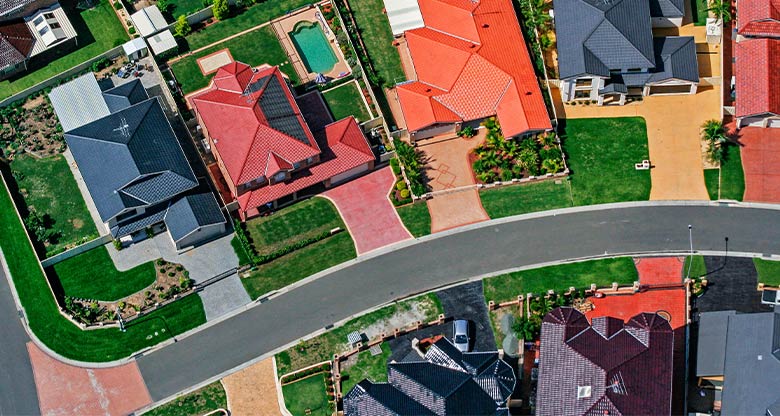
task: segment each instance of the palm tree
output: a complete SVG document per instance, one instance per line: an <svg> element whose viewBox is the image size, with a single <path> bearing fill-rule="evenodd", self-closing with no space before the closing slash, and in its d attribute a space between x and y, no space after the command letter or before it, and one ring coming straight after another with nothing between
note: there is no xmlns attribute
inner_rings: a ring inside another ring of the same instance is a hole
<svg viewBox="0 0 780 416"><path fill-rule="evenodd" d="M483 155L481 159L483 163L486 168L491 169L499 166L501 162L497 152L492 150L487 152Z"/></svg>
<svg viewBox="0 0 780 416"><path fill-rule="evenodd" d="M731 7L731 0L710 0L708 4L709 8L705 9L709 12L711 12L723 21L723 23L727 23L732 20Z"/></svg>
<svg viewBox="0 0 780 416"><path fill-rule="evenodd" d="M542 147L547 148L551 147L555 145L557 140L556 134L552 132L547 132L549 133L542 134L538 136L537 137L537 141Z"/></svg>
<svg viewBox="0 0 780 416"><path fill-rule="evenodd" d="M542 169L547 173L556 173L563 169L562 159L550 158L542 161Z"/></svg>
<svg viewBox="0 0 780 416"><path fill-rule="evenodd" d="M724 158L725 145L728 141L725 128L720 120L713 119L705 121L701 127L702 131L701 133L702 139L706 141L708 146L707 150L708 157L712 163L720 163Z"/></svg>

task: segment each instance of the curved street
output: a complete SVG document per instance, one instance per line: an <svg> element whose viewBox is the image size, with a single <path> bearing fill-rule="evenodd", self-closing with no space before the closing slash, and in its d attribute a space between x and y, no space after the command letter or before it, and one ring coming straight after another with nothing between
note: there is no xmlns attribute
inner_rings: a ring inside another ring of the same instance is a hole
<svg viewBox="0 0 780 416"><path fill-rule="evenodd" d="M153 400L158 401L225 372L350 316L393 300L470 278L537 264L594 256L689 250L688 225L693 225L694 249L701 251L720 251L762 253L780 253L780 210L731 206L716 203L668 204L645 202L622 207L608 206L543 213L492 221L427 237L409 244L402 244L383 254L363 257L333 272L277 296L259 305L139 358L137 362ZM0 363L4 369L24 372L25 363L16 361L5 349L22 348L27 340L23 333L15 331L4 339ZM29 385L2 376L0 401L12 396L29 397ZM11 295L0 289L0 305L13 305ZM14 404L2 402L0 413L6 412ZM3 278L0 288L8 284Z"/></svg>

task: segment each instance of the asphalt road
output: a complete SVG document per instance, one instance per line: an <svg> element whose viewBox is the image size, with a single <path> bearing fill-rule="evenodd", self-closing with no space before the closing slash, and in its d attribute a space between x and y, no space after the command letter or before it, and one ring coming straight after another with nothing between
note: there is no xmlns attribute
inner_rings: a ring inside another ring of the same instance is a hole
<svg viewBox="0 0 780 416"><path fill-rule="evenodd" d="M33 377L31 363L26 347L29 338L23 327L18 315L8 282L2 268L0 268L0 316L4 317L0 321L0 415L32 415L41 414L38 405L37 392Z"/></svg>
<svg viewBox="0 0 780 416"><path fill-rule="evenodd" d="M486 226L425 240L419 243L359 262L307 284L139 359L138 363L153 400L160 400L244 363L354 314L386 302L472 277L522 266L597 255L672 250L689 250L688 225L693 224L694 247L698 250L725 251L725 236L731 252L780 253L780 210L753 209L723 206L648 206L573 213L502 223L491 223Z"/></svg>

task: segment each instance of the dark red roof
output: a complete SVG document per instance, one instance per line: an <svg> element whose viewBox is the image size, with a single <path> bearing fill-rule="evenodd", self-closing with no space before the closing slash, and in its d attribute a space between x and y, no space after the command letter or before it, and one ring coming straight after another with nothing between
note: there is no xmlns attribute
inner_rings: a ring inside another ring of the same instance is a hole
<svg viewBox="0 0 780 416"><path fill-rule="evenodd" d="M737 18L738 28L738 33L745 36L768 37L780 37L780 0L740 0L739 5Z"/></svg>
<svg viewBox="0 0 780 416"><path fill-rule="evenodd" d="M737 43L736 58L736 83L737 87L736 110L736 117L743 117L768 113L780 114L780 74L780 40L774 39L748 39Z"/></svg>
<svg viewBox="0 0 780 416"><path fill-rule="evenodd" d="M23 62L26 60L33 48L35 40L27 26L24 22L9 23L0 24L0 69Z"/></svg>

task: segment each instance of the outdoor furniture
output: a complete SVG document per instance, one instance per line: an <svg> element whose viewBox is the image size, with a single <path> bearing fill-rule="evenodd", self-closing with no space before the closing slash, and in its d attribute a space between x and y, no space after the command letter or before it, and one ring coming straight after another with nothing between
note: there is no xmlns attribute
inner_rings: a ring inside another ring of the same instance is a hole
<svg viewBox="0 0 780 416"><path fill-rule="evenodd" d="M635 169L638 170L647 170L651 168L651 165L649 160L644 160L640 163L636 163L635 165Z"/></svg>

